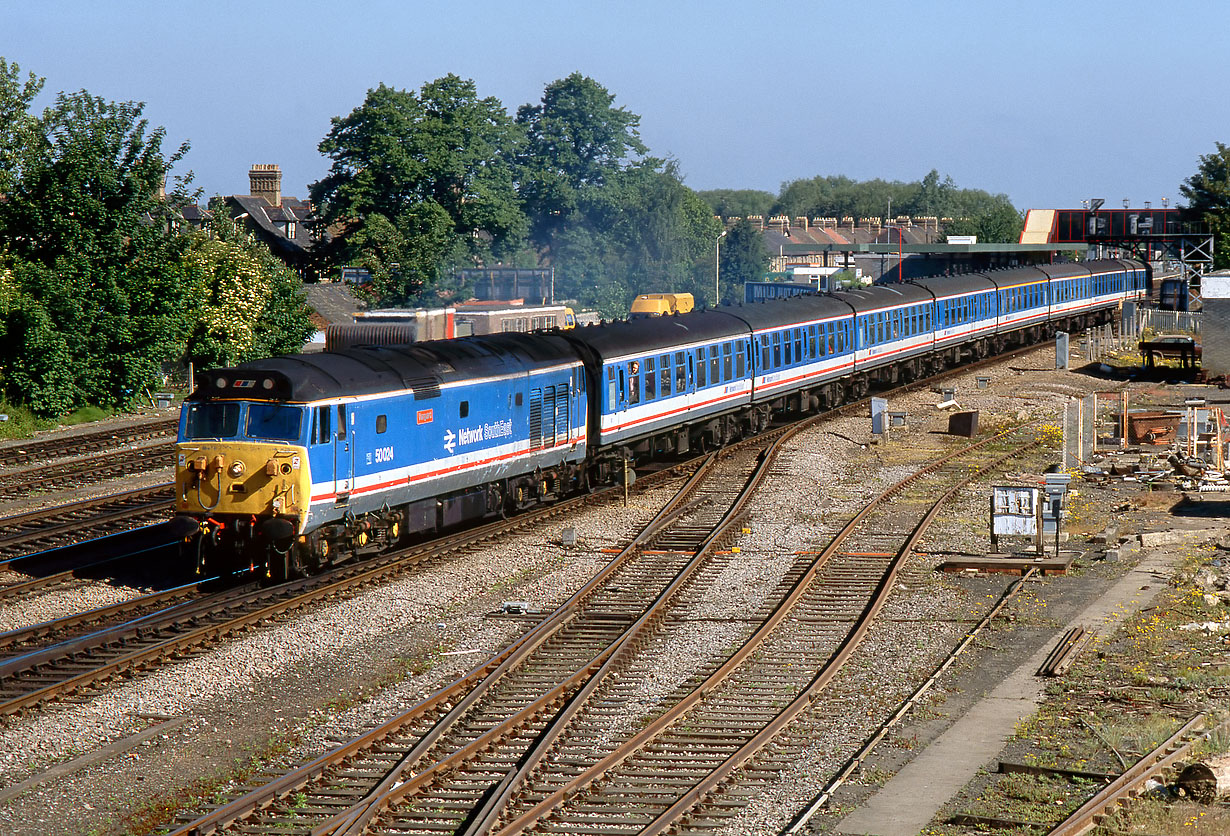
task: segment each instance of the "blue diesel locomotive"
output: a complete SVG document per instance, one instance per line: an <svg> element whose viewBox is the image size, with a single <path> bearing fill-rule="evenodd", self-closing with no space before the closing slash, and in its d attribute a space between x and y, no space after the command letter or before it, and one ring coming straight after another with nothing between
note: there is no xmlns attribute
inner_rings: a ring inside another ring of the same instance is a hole
<svg viewBox="0 0 1230 836"><path fill-rule="evenodd" d="M1118 305L1145 296L1146 268L1132 261L1109 260L1023 268L922 280L561 331L500 334L398 346L360 346L322 353L278 357L207 372L182 409L176 466L176 522L188 553L204 574L253 568L280 579L306 574L351 557L394 546L406 537L521 509L620 478L625 463L719 445L761 430L778 414L817 411L866 394L872 387L916 379L975 358L1109 320Z"/></svg>

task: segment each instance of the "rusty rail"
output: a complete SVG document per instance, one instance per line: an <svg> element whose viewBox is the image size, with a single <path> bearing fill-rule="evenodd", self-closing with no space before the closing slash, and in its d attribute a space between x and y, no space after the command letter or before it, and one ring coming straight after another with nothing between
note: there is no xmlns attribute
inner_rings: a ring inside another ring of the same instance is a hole
<svg viewBox="0 0 1230 836"><path fill-rule="evenodd" d="M789 614L819 572L844 541L880 505L912 483L955 458L989 444L1004 434L979 441L936 461L889 488L858 512L826 547L757 631L710 677L690 694L623 744L619 748L578 775L566 788L557 790L496 832L501 836L514 836L527 830L571 796L595 782L636 753L692 709L754 653ZM691 808L770 741L792 719L812 704L819 691L828 683L861 640L887 598L902 558L909 553L943 503L975 474L970 474L938 500L908 539L881 580L860 621L808 687L779 714L777 718L731 756L705 780L691 789L643 830L644 834L668 831ZM498 801L506 801L541 758L542 754L526 761L500 791ZM498 817L496 798L483 815L474 817L475 823L468 833L490 832ZM560 728L581 709L582 694L555 725Z"/></svg>
<svg viewBox="0 0 1230 836"><path fill-rule="evenodd" d="M1062 822L1049 831L1048 836L1078 836L1093 828L1120 803L1136 795L1145 781L1172 766L1200 741L1207 738L1215 732L1230 727L1230 720L1201 735L1196 734L1207 722L1206 714L1201 713L1194 716L1169 738L1143 757L1108 786L1090 799Z"/></svg>

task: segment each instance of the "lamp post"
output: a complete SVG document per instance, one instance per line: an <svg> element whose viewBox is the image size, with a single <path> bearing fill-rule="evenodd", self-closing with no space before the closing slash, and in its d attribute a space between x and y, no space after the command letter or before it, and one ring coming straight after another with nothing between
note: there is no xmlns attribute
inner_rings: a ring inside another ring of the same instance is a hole
<svg viewBox="0 0 1230 836"><path fill-rule="evenodd" d="M718 306L720 295L720 262L719 258L720 250L720 240L727 235L727 231L723 230L719 235L715 241L715 295L713 303L713 307Z"/></svg>

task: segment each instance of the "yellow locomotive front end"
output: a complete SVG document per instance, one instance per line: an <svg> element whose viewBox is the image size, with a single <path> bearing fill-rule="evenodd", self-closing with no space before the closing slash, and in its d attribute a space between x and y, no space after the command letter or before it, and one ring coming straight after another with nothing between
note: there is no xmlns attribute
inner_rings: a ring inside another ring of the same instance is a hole
<svg viewBox="0 0 1230 836"><path fill-rule="evenodd" d="M245 570L268 571L276 575L288 573L289 560L309 512L311 480L307 452L301 436L304 409L301 405L236 401L205 400L185 403L176 450L175 523L184 541L184 552L202 574L213 575Z"/></svg>

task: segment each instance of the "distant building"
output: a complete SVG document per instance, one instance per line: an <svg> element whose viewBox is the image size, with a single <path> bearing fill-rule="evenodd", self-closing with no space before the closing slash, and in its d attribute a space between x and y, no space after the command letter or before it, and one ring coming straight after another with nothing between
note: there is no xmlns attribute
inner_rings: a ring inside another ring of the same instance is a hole
<svg viewBox="0 0 1230 836"><path fill-rule="evenodd" d="M251 231L270 248L271 252L307 281L314 281L318 278L313 269L312 249L318 243L313 224L315 219L310 202L281 194L281 168L276 164L254 164L250 170L250 193L246 195L231 195L223 199L231 217Z"/></svg>

